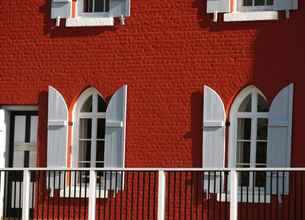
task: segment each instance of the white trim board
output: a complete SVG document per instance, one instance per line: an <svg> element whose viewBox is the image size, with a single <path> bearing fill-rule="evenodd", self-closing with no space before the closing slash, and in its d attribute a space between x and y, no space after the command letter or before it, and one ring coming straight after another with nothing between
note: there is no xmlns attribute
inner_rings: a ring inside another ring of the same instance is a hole
<svg viewBox="0 0 305 220"><path fill-rule="evenodd" d="M279 18L278 12L276 11L259 11L253 12L255 11L250 12L250 11L248 12L239 12L225 13L224 16L224 20L225 22L244 21L257 21L262 20L260 21L267 20L278 20Z"/></svg>

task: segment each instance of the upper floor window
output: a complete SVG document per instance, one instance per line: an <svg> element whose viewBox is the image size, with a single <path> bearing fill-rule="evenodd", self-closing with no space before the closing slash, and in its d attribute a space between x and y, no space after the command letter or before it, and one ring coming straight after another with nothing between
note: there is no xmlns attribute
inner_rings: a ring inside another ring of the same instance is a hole
<svg viewBox="0 0 305 220"><path fill-rule="evenodd" d="M214 22L218 21L218 13L225 13L223 18L225 22L236 21L244 21L267 20L274 20L279 18L278 11L286 11L286 17L289 18L290 12L292 10L298 10L298 0L207 0L207 13L214 13Z"/></svg>
<svg viewBox="0 0 305 220"><path fill-rule="evenodd" d="M110 6L110 0L83 0L83 12L89 13L98 12L109 12Z"/></svg>

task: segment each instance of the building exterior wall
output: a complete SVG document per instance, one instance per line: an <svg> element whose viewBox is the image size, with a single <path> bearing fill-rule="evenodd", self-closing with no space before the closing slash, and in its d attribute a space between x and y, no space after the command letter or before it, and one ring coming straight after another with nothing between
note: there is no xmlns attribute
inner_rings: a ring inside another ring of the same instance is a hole
<svg viewBox="0 0 305 220"><path fill-rule="evenodd" d="M202 86L208 85L217 91L223 99L228 115L232 101L241 89L252 83L262 90L270 102L280 89L292 82L295 86L293 122L293 139L292 166L305 166L303 130L305 119L304 110L305 78L303 74L305 67L304 25L305 13L305 4L300 0L298 11L292 12L290 20L285 20L283 15L279 21L235 23L212 23L212 17L206 14L206 1L202 0L132 1L132 16L127 19L126 26L117 25L112 28L56 28L54 22L50 18L50 0L39 0L23 1L12 0L0 2L0 105L39 105L39 125L38 162L39 166L46 166L47 100L47 89L49 84L58 89L64 96L71 112L75 101L81 92L89 86L95 86L108 101L115 91L125 83L128 87L126 154L126 167L200 167L202 163L201 155L202 147Z"/></svg>

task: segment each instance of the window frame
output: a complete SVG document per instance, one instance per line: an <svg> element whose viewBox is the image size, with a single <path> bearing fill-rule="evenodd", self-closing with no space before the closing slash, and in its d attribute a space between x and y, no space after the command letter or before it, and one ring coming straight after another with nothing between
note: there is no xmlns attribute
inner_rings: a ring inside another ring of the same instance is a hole
<svg viewBox="0 0 305 220"><path fill-rule="evenodd" d="M249 86L241 91L237 97L235 98L231 107L230 114L229 140L229 145L228 166L234 168L232 167L237 167L237 129L238 124L237 122L238 118L251 118L251 126L250 149L250 168L254 168L252 164L256 165L256 155L257 143L256 145L257 139L257 118L264 118L268 119L269 112L257 112L257 105L258 95L262 96L265 100L268 105L268 103L266 98L260 90L253 86ZM239 193L245 193L249 190L254 191L255 194L264 194L264 187L260 187L254 186L253 175L250 174L249 179L249 186L239 186ZM251 112L238 112L239 108L241 104L245 99L250 93L252 97L251 104ZM253 94L255 98L253 100ZM265 141L268 143L268 140Z"/></svg>
<svg viewBox="0 0 305 220"><path fill-rule="evenodd" d="M84 0L78 0L76 6L76 10L78 18L79 17L89 17L96 18L111 17L111 12L110 14L111 8L111 0L109 0L109 11L107 12L84 12L83 10Z"/></svg>
<svg viewBox="0 0 305 220"><path fill-rule="evenodd" d="M275 6L275 0L273 0L273 4L271 5L255 6L254 4L255 0L251 0L253 1L253 5L251 6L243 6L243 1L245 0L235 0L237 5L237 11L240 12L253 12L253 11L257 12L262 11L276 11ZM266 3L267 0L265 0Z"/></svg>
<svg viewBox="0 0 305 220"><path fill-rule="evenodd" d="M73 113L73 121L72 136L73 134L72 143L72 155L71 164L72 168L78 168L79 166L79 157L78 159L79 153L79 125L80 118L88 118L95 119L96 123L95 124L93 119L92 122L92 132L91 143L95 141L95 146L97 140L96 136L97 126L97 120L98 118L102 118L106 120L106 111L104 112L97 112L97 97L99 96L103 98L103 96L94 88L89 88L83 92L78 99L74 108ZM96 98L93 98L92 103L92 113L81 113L80 111L84 103L91 95L96 96ZM95 167L97 166L91 166L96 163L96 147L92 146L91 147L91 153L90 168ZM96 109L96 112L94 112L94 109ZM104 139L104 144L105 142L105 137ZM105 157L104 159L104 164L105 162ZM92 115L95 114L94 116Z"/></svg>

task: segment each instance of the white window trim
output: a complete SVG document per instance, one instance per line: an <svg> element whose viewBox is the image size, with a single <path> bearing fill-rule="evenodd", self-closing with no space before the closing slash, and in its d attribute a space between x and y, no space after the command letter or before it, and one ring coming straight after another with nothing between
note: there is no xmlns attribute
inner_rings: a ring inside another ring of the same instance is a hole
<svg viewBox="0 0 305 220"><path fill-rule="evenodd" d="M73 134L72 143L72 164L72 168L78 168L78 161L79 141L79 117L86 117L90 115L87 113L79 113L82 106L89 96L95 94L100 96L103 97L95 88L91 87L84 91L80 96L77 101L73 110L73 119L72 136ZM106 112L104 113L97 113L96 115L100 118L105 118L106 120ZM96 132L93 132L97 129L93 129L95 130L92 130L92 139L96 141ZM91 158L96 158L92 156L97 156L92 152L96 152L95 149L91 149L91 154ZM97 110L97 102L96 104L93 98L93 102L92 109L96 108ZM96 128L97 125L94 122L92 126ZM93 162L94 163L95 160L91 160L91 166Z"/></svg>
<svg viewBox="0 0 305 220"><path fill-rule="evenodd" d="M269 6L243 6L242 4L243 0L233 0L233 5L232 12L224 14L224 20L225 22L246 21L255 21L274 20L278 20L279 18L279 13L276 9L275 2L277 0L274 0L274 4ZM290 15L286 15L287 18Z"/></svg>
<svg viewBox="0 0 305 220"><path fill-rule="evenodd" d="M241 92L235 99L232 105L230 112L230 117L229 140L229 155L228 166L232 168L236 166L237 161L236 160L236 152L237 148L236 144L237 118L245 117L246 118L250 118L249 113L242 113L238 112L238 109L243 100L250 94L254 92L262 96L266 101L266 98L260 90L253 86L250 86L241 91ZM265 193L261 187L259 194L258 187L254 187L254 201L261 202L265 201L261 199L265 197ZM253 118L251 117L252 121L257 118L268 118L268 111L263 113L257 113ZM256 157L256 150L251 150L250 164L256 163L255 159ZM252 101L252 109L257 107L257 103L257 98ZM249 186L249 191L251 195L251 200L248 201L253 201L253 193L253 188ZM252 126L252 130L251 133L256 133L256 126ZM253 182L250 176L250 186L252 186ZM243 201L239 197L239 201L242 202L246 202L243 197ZM266 196L266 203L270 202L270 197L269 200ZM253 149L253 141L251 141L251 149ZM220 195L220 199L222 202L222 195ZM243 195L247 195L246 194L243 190ZM257 200L260 195L260 201ZM252 114L256 112L251 112Z"/></svg>

